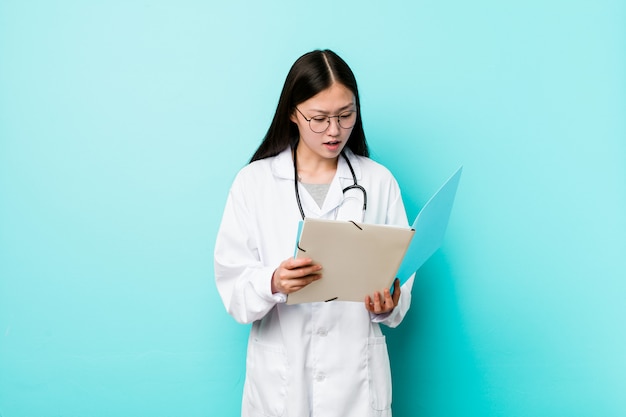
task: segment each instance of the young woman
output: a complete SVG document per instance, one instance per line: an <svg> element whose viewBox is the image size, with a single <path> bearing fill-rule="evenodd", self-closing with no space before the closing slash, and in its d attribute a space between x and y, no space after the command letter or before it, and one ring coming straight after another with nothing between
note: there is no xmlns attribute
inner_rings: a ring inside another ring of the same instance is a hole
<svg viewBox="0 0 626 417"><path fill-rule="evenodd" d="M306 217L361 221L366 223L408 225L398 183L387 169L370 159L362 125L359 96L355 77L346 63L330 50L316 50L302 56L295 62L287 76L271 126L249 164L237 174L229 194L215 246L215 272L217 288L228 312L240 323L252 323L248 346L242 412L243 417L340 417L391 416L391 376L386 343L379 323L394 327L401 322L410 305L411 278L401 288L396 279L393 297L387 288L366 297L363 302L335 302L286 305L286 297L324 276L323 265L316 265L312 259L297 259L292 258L299 221Z"/></svg>

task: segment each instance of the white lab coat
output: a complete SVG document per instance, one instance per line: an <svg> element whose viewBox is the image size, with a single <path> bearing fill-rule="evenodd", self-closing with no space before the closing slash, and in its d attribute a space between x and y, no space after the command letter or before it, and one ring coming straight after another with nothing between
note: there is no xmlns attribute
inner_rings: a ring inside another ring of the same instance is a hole
<svg viewBox="0 0 626 417"><path fill-rule="evenodd" d="M294 194L294 172L291 153L288 149L278 155L249 164L238 173L229 194L215 246L215 273L217 288L228 312L240 323L253 323L249 337L242 409L242 417L342 417L391 416L391 376L386 342L378 322L394 327L401 322L410 305L412 278L403 285L399 305L388 315L371 315L360 302L336 302L287 305L283 294L271 294L271 279L273 272L283 260L293 255L298 223L301 219ZM367 191L368 203L363 222L382 224L407 225L407 219L397 182L387 169L370 159L355 155L346 149L358 181ZM357 190L349 190L344 197L341 189L354 183L345 159L339 157L337 171L321 209L304 188L300 186L302 205L307 217L353 220L361 221L362 215L362 193Z"/></svg>

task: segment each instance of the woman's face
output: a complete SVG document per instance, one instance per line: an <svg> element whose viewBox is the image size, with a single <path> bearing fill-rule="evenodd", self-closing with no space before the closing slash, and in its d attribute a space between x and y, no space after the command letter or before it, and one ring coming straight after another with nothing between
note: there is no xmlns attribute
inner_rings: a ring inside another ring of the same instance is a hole
<svg viewBox="0 0 626 417"><path fill-rule="evenodd" d="M330 87L307 100L298 104L290 118L298 127L300 138L298 149L298 157L329 159L336 159L345 146L351 134L353 127L353 122L356 118L356 104L354 95L350 89L339 83L333 83ZM315 121L315 119L323 119L324 116L331 116L329 125L324 121ZM314 132L310 126L317 130L323 129L327 124L328 128L324 132L318 133ZM346 128L341 127L339 123L352 127ZM341 123L338 118L332 116L342 116ZM307 120L311 118L311 126Z"/></svg>

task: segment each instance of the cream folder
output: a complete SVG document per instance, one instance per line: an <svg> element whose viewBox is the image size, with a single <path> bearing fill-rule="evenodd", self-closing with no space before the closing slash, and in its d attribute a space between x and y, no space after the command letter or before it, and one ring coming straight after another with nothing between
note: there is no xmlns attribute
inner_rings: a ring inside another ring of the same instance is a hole
<svg viewBox="0 0 626 417"><path fill-rule="evenodd" d="M330 301L350 301L363 302L366 296L383 290L391 286L413 236L414 230L407 227L367 224L345 221L315 219L305 218L298 237L295 258L309 257L322 266L322 279L316 281L287 297L287 304Z"/></svg>

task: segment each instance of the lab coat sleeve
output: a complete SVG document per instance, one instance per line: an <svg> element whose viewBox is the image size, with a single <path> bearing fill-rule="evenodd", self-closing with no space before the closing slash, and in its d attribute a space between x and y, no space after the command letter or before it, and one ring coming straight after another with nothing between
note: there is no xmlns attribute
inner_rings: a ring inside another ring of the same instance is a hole
<svg viewBox="0 0 626 417"><path fill-rule="evenodd" d="M264 317L277 303L286 301L286 296L282 294L271 294L271 280L275 267L263 265L259 257L256 234L258 233L253 223L254 216L246 203L245 195L239 176L231 188L216 241L214 257L214 269L217 289L228 312L240 323L250 323Z"/></svg>
<svg viewBox="0 0 626 417"><path fill-rule="evenodd" d="M371 320L391 327L396 327L401 323L409 309L411 302L411 292L415 274L401 286L401 294L397 305L390 313L382 314L371 314ZM400 189L394 178L391 185L388 197L390 202L387 213L386 223L394 225L408 226L408 222L403 202L401 196Z"/></svg>

